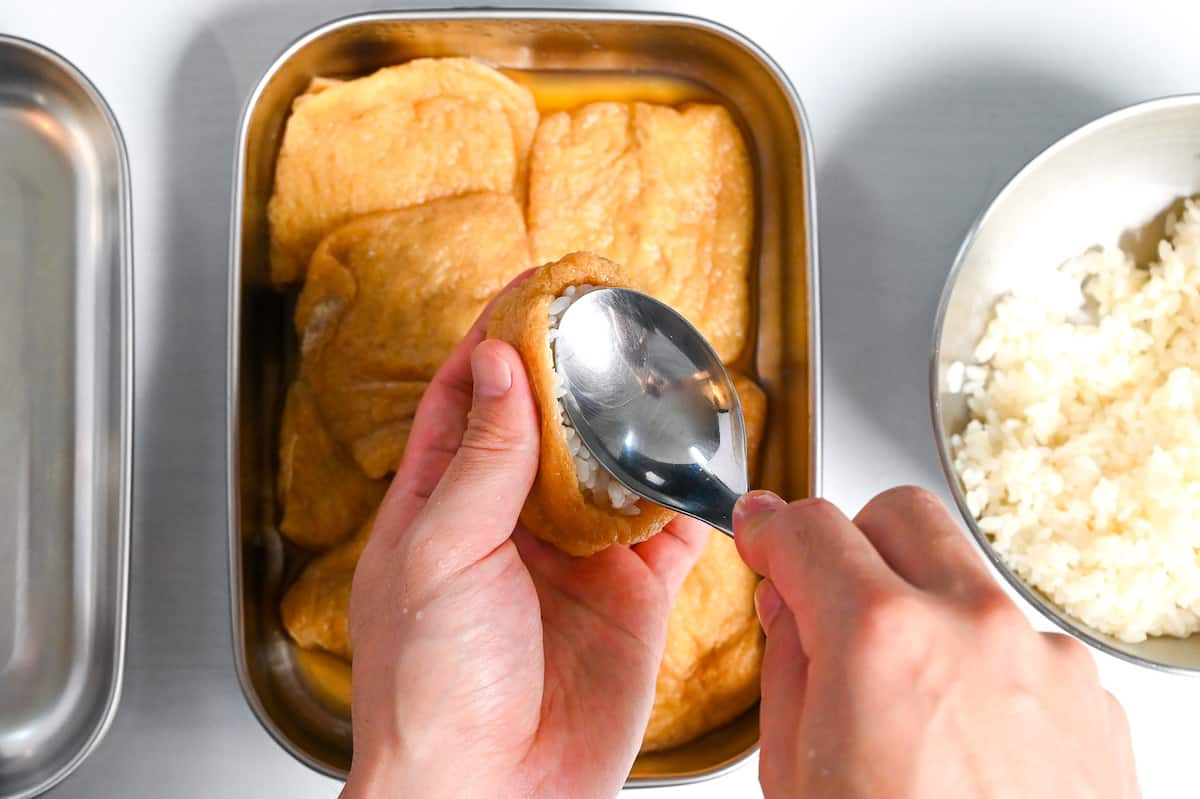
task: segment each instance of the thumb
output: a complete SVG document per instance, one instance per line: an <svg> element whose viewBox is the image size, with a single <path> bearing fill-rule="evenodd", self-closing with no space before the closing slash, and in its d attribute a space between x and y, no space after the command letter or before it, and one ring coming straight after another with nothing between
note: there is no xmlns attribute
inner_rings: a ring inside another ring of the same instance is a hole
<svg viewBox="0 0 1200 799"><path fill-rule="evenodd" d="M519 354L506 342L485 339L470 354L474 398L461 444L416 521L414 534L417 551L435 552L433 572L453 573L487 556L510 537L537 471L540 443L537 412L527 375Z"/></svg>

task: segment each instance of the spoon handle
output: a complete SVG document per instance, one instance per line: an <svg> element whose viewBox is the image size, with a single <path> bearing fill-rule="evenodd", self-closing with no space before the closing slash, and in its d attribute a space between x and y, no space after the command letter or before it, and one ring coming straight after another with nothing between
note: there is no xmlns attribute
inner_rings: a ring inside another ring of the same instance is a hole
<svg viewBox="0 0 1200 799"><path fill-rule="evenodd" d="M689 502L681 503L677 509L714 527L732 538L734 536L732 518L734 507L741 494L731 489L719 480L711 480L702 495Z"/></svg>

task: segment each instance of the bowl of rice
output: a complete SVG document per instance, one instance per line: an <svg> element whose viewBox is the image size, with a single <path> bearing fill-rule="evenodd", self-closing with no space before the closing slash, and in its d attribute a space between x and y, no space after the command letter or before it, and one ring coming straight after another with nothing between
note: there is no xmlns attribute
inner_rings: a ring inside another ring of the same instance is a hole
<svg viewBox="0 0 1200 799"><path fill-rule="evenodd" d="M1030 162L998 195L972 228L948 277L936 318L930 380L933 421L942 466L971 533L992 564L1020 595L1059 626L1099 650L1138 664L1171 671L1200 672L1200 94L1151 101L1110 114L1068 135Z"/></svg>

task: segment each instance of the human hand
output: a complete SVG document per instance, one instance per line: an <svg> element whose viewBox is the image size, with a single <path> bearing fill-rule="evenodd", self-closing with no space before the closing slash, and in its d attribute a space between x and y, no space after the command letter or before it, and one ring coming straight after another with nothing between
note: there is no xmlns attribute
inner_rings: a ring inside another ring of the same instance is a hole
<svg viewBox="0 0 1200 799"><path fill-rule="evenodd" d="M866 506L853 523L827 501L806 500L790 504L762 491L743 499L735 511L736 542L747 563L764 577L755 601L767 637L762 686L760 780L766 796L857 797L979 797L1130 798L1138 791L1127 722L1120 704L1100 686L1095 665L1086 648L1063 634L1038 634L991 578L938 498L920 489L902 488L883 493Z"/></svg>
<svg viewBox="0 0 1200 799"><path fill-rule="evenodd" d="M612 547L586 559L575 559L533 537L516 522L539 465L538 416L520 357L507 343L483 340L487 311L431 383L420 405L404 459L384 501L354 577L351 604L354 759L343 797L404 796L437 797L488 796L610 797L618 792L634 759L649 716L672 598L703 548L708 530L692 520L678 520L652 539L634 547Z"/></svg>

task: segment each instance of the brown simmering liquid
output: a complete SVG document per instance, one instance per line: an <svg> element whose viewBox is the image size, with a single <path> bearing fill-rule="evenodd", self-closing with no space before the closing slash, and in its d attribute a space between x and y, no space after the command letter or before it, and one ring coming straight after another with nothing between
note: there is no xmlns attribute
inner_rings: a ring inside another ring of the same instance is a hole
<svg viewBox="0 0 1200 799"><path fill-rule="evenodd" d="M500 68L501 73L532 91L540 113L544 114L575 109L592 102L645 102L671 106L676 106L691 102L723 103L720 97L701 84L663 74L616 71L536 70ZM333 710L349 714L351 691L351 667L339 658L323 653L295 648L296 662L305 679L317 696Z"/></svg>
<svg viewBox="0 0 1200 799"><path fill-rule="evenodd" d="M590 103L605 101L630 102L638 101L673 106L691 102L720 102L720 98L701 84L664 74L617 71L533 70L500 68L501 72L512 80L528 88L533 94L539 111L543 114L574 109Z"/></svg>
<svg viewBox="0 0 1200 799"><path fill-rule="evenodd" d="M294 647L296 662L307 683L320 700L335 711L349 716L351 697L351 670L349 664L337 657L323 652L302 649Z"/></svg>

